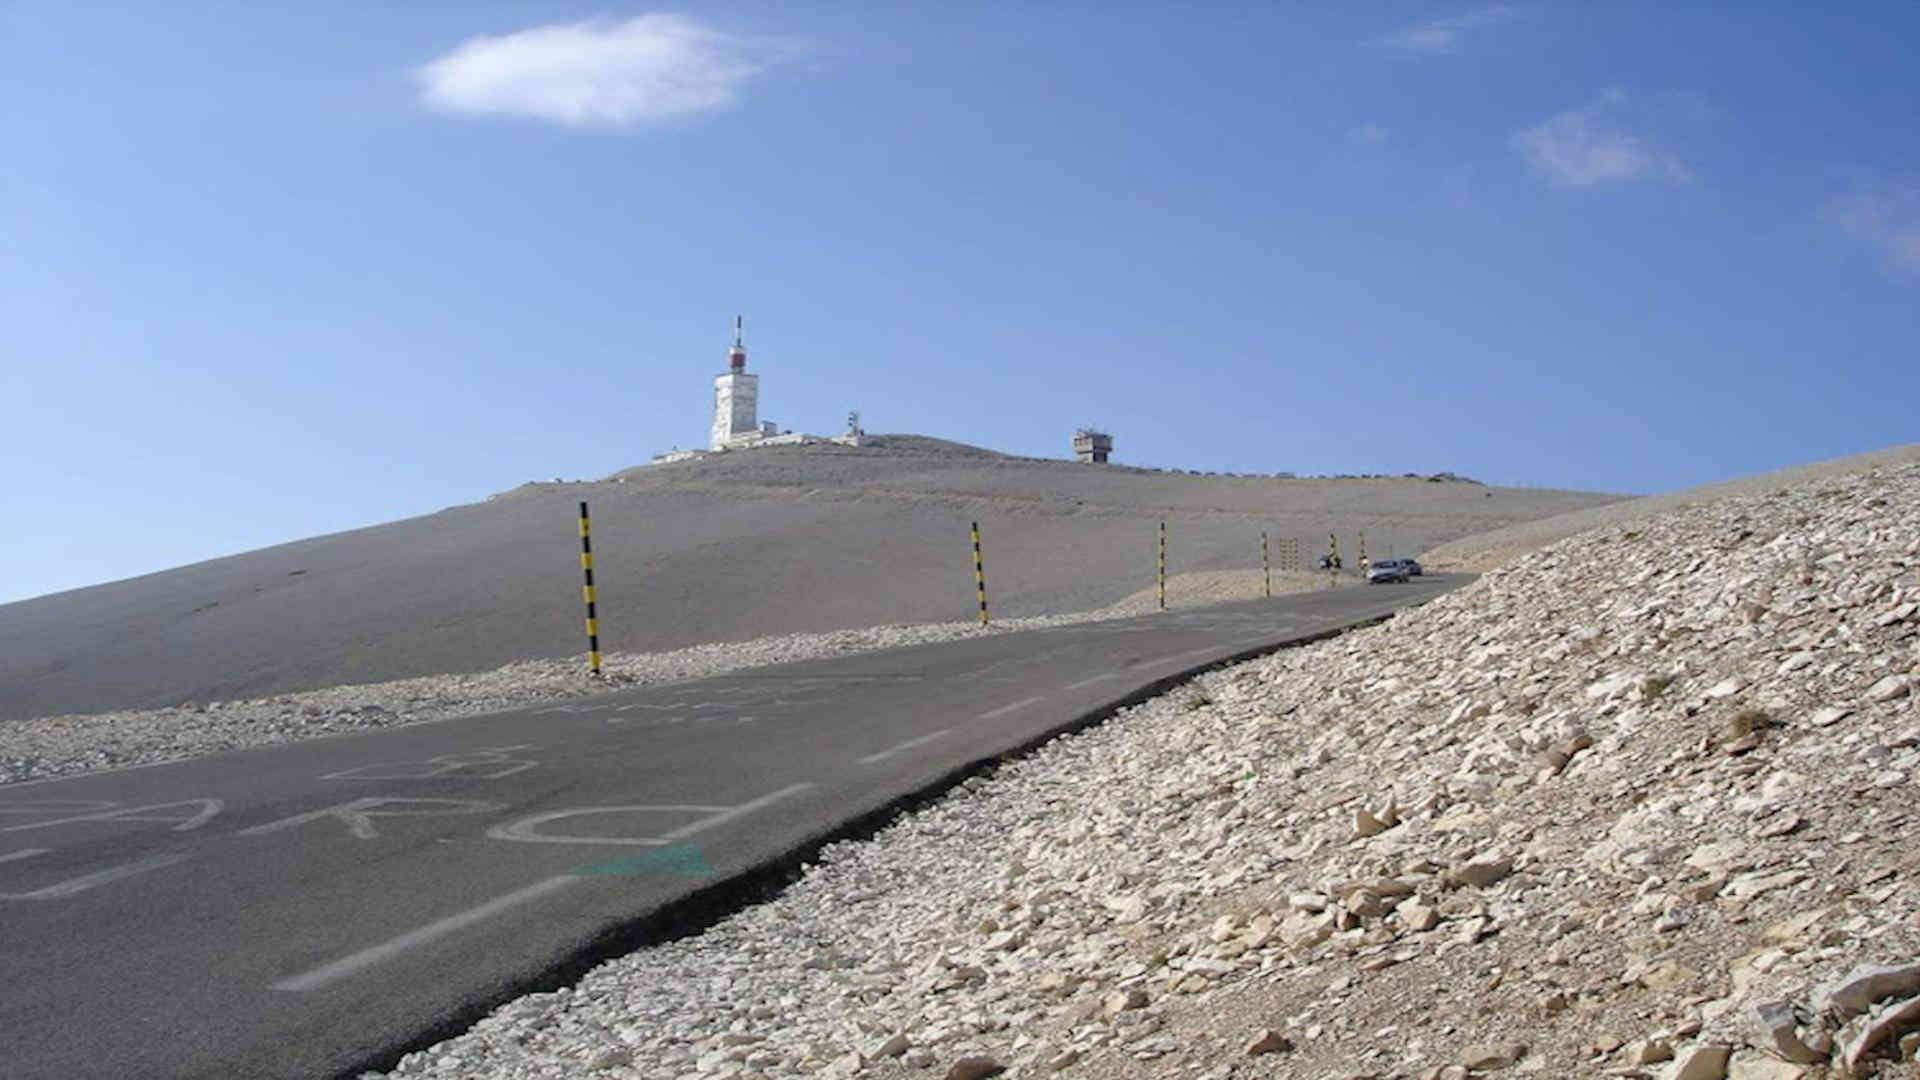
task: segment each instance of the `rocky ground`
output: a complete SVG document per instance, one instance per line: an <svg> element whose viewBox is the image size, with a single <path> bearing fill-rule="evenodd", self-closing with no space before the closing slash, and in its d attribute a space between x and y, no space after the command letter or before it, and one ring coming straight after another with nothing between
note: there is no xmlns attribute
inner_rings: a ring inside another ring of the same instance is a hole
<svg viewBox="0 0 1920 1080"><path fill-rule="evenodd" d="M1713 1080L1915 1075L1920 1016L1920 465L1904 464L1686 508L1568 538L1387 624L1218 672L978 779L867 842L834 846L788 891L697 936L608 962L567 990L512 1001L464 1035L404 1059L391 1075L410 1078L986 1077L1459 1078L1499 1073Z"/></svg>
<svg viewBox="0 0 1920 1080"><path fill-rule="evenodd" d="M695 646L661 653L610 652L604 656L601 680L588 678L587 657L517 662L481 673L437 675L250 699L186 704L178 707L53 716L0 724L0 784L126 767L393 726L473 716L619 688L704 678L742 669L1024 629L1145 614L1157 609L1157 591L1148 588L1100 610L1070 614L994 620L984 629L975 621L874 627L868 629L782 635L745 642ZM1257 572L1179 574L1168 579L1169 609L1197 607L1260 596L1262 585ZM1328 587L1325 575L1274 573L1275 592Z"/></svg>
<svg viewBox="0 0 1920 1080"><path fill-rule="evenodd" d="M1907 444L1828 461L1812 463L1664 494L1628 499L1475 533L1428 549L1419 558L1434 569L1476 572L1497 568L1550 543L1605 526L1633 527L1633 523L1675 510L1736 496L1769 494L1874 467L1920 461L1920 444Z"/></svg>

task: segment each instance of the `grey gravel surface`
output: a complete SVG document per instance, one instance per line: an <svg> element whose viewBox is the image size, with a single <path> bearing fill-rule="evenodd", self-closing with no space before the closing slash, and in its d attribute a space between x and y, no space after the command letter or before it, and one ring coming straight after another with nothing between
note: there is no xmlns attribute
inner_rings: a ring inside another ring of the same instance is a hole
<svg viewBox="0 0 1920 1080"><path fill-rule="evenodd" d="M1847 457L1803 465L1669 493L1624 500L1486 531L1441 544L1424 552L1420 558L1438 568L1477 572L1498 567L1528 552L1592 529L1640 521L1669 511L1743 495L1767 494L1830 477L1847 475L1866 468L1920 460L1920 444L1907 444Z"/></svg>
<svg viewBox="0 0 1920 1080"><path fill-rule="evenodd" d="M249 699L338 685L495 668L516 661L570 656L583 648L576 503L592 504L603 646L615 652L660 653L693 645L888 625L964 620L975 608L967 524L983 525L993 611L1004 616L1050 615L1102 608L1152 583L1156 525L1168 523L1174 574L1254 567L1260 530L1298 540L1303 557L1316 558L1330 530L1351 538L1359 529L1403 554L1474 532L1605 502L1610 496L1398 478L1337 480L1197 476L1014 458L912 436L883 436L871 447L779 447L630 471L596 482L531 484L481 502L411 519L295 542L137 578L0 606L0 723L35 716Z"/></svg>

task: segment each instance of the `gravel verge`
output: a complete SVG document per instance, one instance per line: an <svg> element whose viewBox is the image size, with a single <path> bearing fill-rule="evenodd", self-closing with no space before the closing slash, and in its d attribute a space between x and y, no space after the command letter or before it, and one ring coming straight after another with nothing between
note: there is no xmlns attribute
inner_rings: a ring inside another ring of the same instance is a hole
<svg viewBox="0 0 1920 1080"><path fill-rule="evenodd" d="M1909 464L1729 499L1571 538L1382 625L1219 671L976 779L864 842L833 845L784 893L690 937L607 962L570 987L509 1002L461 1036L401 1059L390 1075L409 1078L783 1078L1242 1077L1456 1080L1496 1073L1682 1080L1911 1075L1920 1044L1920 872L1913 845L1920 736L1920 467Z"/></svg>
<svg viewBox="0 0 1920 1080"><path fill-rule="evenodd" d="M619 689L700 679L751 668L1029 629L1130 617L1155 611L1158 601L1150 588L1096 611L993 620L986 628L975 622L932 623L774 636L745 642L701 645L657 653L612 652L603 656L603 675L597 682L586 674L587 657L529 660L478 673L444 674L241 700L194 703L159 709L51 716L0 724L0 785L190 758L227 751L411 724L476 716ZM1177 610L1260 596L1258 573L1180 575L1168 579L1169 606ZM1326 587L1324 576L1275 573L1275 592Z"/></svg>

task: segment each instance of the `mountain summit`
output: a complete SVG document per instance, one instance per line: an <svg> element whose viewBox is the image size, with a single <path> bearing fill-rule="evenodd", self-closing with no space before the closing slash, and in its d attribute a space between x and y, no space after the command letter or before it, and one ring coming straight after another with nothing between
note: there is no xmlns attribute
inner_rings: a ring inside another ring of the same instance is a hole
<svg viewBox="0 0 1920 1080"><path fill-rule="evenodd" d="M1296 540L1303 559L1317 558L1332 531L1347 545L1364 529L1375 554L1410 554L1470 534L1611 501L1613 496L1408 478L1313 479L1208 475L1016 457L920 435L871 435L862 447L827 444L771 446L625 470L600 481L531 483L476 504L0 606L0 719L246 697L433 673L484 670L516 659L573 655L583 649L576 521L579 501L591 504L603 648L646 651L796 632L966 618L974 607L968 524L981 523L993 612L1010 616L1095 609L1152 584L1158 522L1167 522L1170 573L1258 568L1258 533Z"/></svg>

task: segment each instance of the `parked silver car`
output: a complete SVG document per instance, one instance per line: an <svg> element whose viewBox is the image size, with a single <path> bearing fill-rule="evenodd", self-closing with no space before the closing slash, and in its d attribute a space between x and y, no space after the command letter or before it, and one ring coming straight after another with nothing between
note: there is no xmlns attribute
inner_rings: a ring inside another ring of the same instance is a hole
<svg viewBox="0 0 1920 1080"><path fill-rule="evenodd" d="M1396 582L1406 582L1410 580L1411 573L1406 564L1411 560L1387 559L1372 563L1367 572L1367 579L1369 584Z"/></svg>

